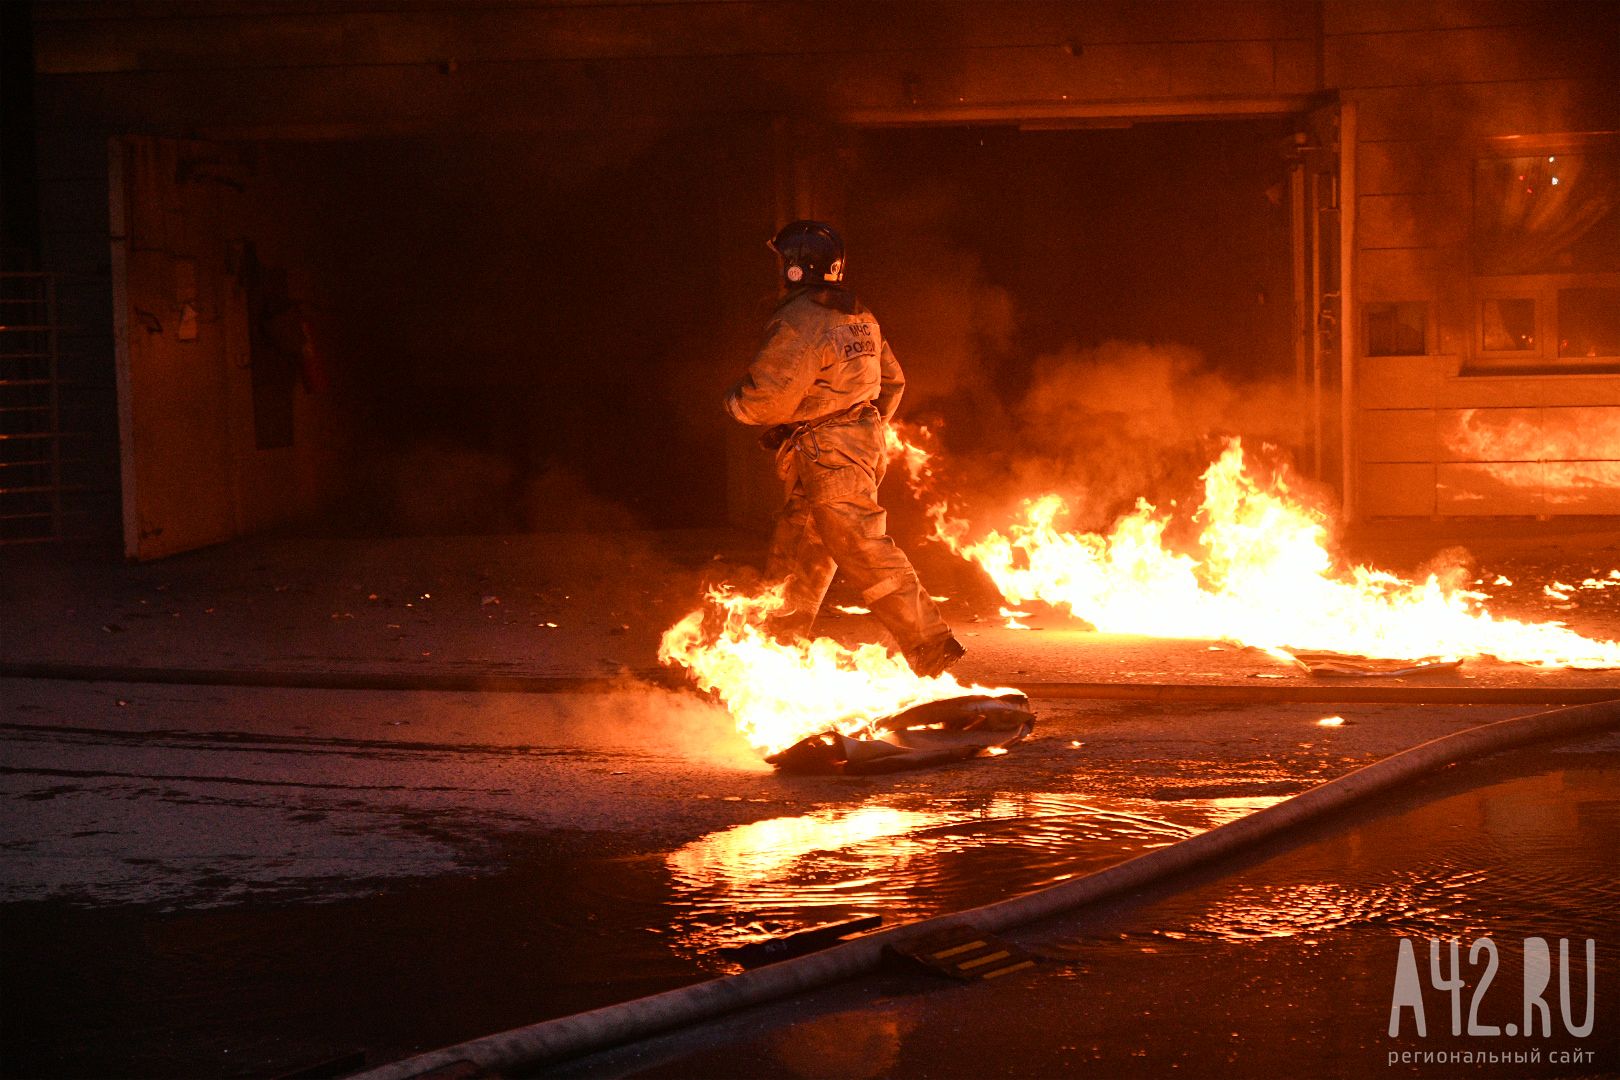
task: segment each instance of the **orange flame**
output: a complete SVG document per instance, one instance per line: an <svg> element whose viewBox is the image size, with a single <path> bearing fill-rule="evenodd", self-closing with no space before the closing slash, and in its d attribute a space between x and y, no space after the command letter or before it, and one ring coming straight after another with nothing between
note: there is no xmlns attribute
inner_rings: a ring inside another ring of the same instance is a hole
<svg viewBox="0 0 1620 1080"><path fill-rule="evenodd" d="M966 686L948 674L934 678L918 678L903 659L879 644L862 644L853 650L827 637L789 643L776 640L764 629L765 620L783 607L782 587L778 585L756 595L746 595L723 585L706 593L706 606L687 615L664 634L659 651L660 663L682 665L699 688L714 693L735 719L740 731L762 755L774 754L811 735L834 729L849 736L864 733L874 721L923 703L968 694L1006 694L1010 689Z"/></svg>
<svg viewBox="0 0 1620 1080"><path fill-rule="evenodd" d="M1233 439L1203 475L1204 497L1194 520L1203 524L1196 555L1173 551L1164 541L1172 517L1143 499L1105 535L1067 531L1061 523L1069 509L1055 493L1025 501L1018 521L970 541L970 523L953 516L945 500L929 505L937 540L986 571L1006 601L1015 605L1037 600L1068 611L1103 631L1185 639L1226 639L1268 650L1290 648L1342 652L1389 659L1484 656L1526 664L1600 669L1620 667L1620 642L1589 640L1557 622L1531 623L1493 616L1482 606L1488 595L1447 586L1434 575L1418 583L1370 567L1337 568L1326 547L1328 518L1294 498L1282 473L1263 483L1248 473L1240 440ZM932 473L922 448L900 436L914 488L927 497Z"/></svg>
<svg viewBox="0 0 1620 1080"><path fill-rule="evenodd" d="M937 479L924 428L909 438L891 426L887 440L891 459L898 458L934 525L934 539L985 570L1009 606L1038 601L1066 610L1103 631L1169 638L1231 640L1286 657L1285 648L1353 653L1384 659L1484 656L1525 664L1599 669L1620 667L1620 642L1587 639L1557 622L1531 623L1493 616L1483 607L1488 594L1451 587L1434 575L1419 583L1368 567L1339 568L1327 550L1328 518L1293 496L1281 472L1263 482L1249 473L1240 441L1233 439L1203 475L1203 501L1193 520L1203 525L1194 553L1175 551L1164 540L1174 517L1143 499L1105 535L1066 530L1066 502L1054 493L1027 500L1017 521L970 540L973 528L932 492ZM874 721L925 702L968 694L1004 694L1012 690L960 684L953 676L919 679L901 657L878 643L849 648L827 637L789 643L773 639L764 624L783 604L781 585L750 596L723 584L707 593L705 604L665 631L658 654L662 664L683 666L699 689L715 694L753 746L767 757L819 732L866 735ZM1583 590L1620 585L1620 570L1581 582ZM1027 629L1024 610L1002 609L1012 629ZM1566 600L1576 587L1557 583L1557 595Z"/></svg>

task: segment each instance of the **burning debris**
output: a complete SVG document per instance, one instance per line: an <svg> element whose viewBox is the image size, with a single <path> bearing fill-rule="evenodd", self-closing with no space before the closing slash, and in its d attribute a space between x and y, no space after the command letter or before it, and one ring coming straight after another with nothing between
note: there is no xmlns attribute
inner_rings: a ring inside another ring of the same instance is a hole
<svg viewBox="0 0 1620 1080"><path fill-rule="evenodd" d="M1412 660L1380 659L1331 653L1278 650L1282 658L1286 658L1314 676L1348 678L1373 677L1399 677L1455 670L1463 663L1459 658L1425 657Z"/></svg>
<svg viewBox="0 0 1620 1080"><path fill-rule="evenodd" d="M1005 753L1008 747L1023 740L1032 730L1034 717L1023 694L1009 693L1000 695L968 695L927 702L870 724L860 737L831 731L808 737L766 760L786 772L865 774L892 772Z"/></svg>
<svg viewBox="0 0 1620 1080"><path fill-rule="evenodd" d="M965 685L949 674L928 678L916 676L903 658L881 645L870 643L851 649L827 637L787 642L772 637L765 628L766 620L785 605L780 585L753 596L722 586L708 592L705 606L687 615L664 634L658 653L661 663L682 665L699 689L713 694L730 711L741 732L764 757L779 754L805 739L828 734L880 740L885 732L905 729L879 726L888 718L899 719L906 711L928 703L967 697L998 699L1019 693L1013 689Z"/></svg>
<svg viewBox="0 0 1620 1080"><path fill-rule="evenodd" d="M1031 613L1026 611L1016 610L1002 605L997 612L1005 621L1003 625L1006 629L1027 631L1033 628L1029 625L1019 620L1030 617Z"/></svg>

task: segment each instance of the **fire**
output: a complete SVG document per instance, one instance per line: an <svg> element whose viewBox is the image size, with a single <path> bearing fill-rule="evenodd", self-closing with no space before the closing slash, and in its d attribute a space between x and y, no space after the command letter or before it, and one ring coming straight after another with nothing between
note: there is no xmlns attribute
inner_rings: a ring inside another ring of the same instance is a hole
<svg viewBox="0 0 1620 1080"><path fill-rule="evenodd" d="M1480 656L1527 664L1589 668L1620 668L1620 642L1589 640L1559 623L1531 623L1493 616L1483 607L1488 595L1449 586L1433 575L1418 583L1370 567L1336 567L1327 547L1328 517L1295 497L1281 472L1262 482L1248 471L1241 442L1233 438L1203 476L1203 501L1193 520L1203 526L1195 553L1174 551L1164 540L1173 517L1143 499L1105 535L1065 530L1066 502L1054 493L1025 501L1020 516L1007 527L969 541L970 525L939 500L930 505L936 539L985 570L1009 604L1039 601L1067 610L1102 631L1172 638L1231 640L1259 648L1331 651L1391 659ZM930 478L925 451L903 439L909 476Z"/></svg>
<svg viewBox="0 0 1620 1080"><path fill-rule="evenodd" d="M1233 439L1203 475L1203 499L1192 521L1203 527L1193 551L1176 551L1166 540L1174 516L1143 499L1106 534L1071 531L1063 525L1069 509L1061 495L1049 494L1025 501L1016 521L970 540L974 528L934 494L933 456L915 440L890 427L889 456L900 461L914 490L927 501L935 539L986 571L1007 604L1000 612L1011 629L1027 630L1025 604L1035 600L1068 611L1102 631L1170 638L1234 641L1287 657L1286 649L1347 653L1394 660L1486 656L1530 665L1620 669L1620 642L1587 639L1558 622L1532 623L1494 616L1485 609L1487 594L1449 585L1435 576L1416 582L1371 567L1337 567L1328 550L1328 517L1294 495L1283 472L1262 480L1251 473L1240 441ZM822 731L862 736L874 721L926 702L970 694L1000 695L1014 691L959 683L953 676L919 679L901 657L879 643L850 648L826 637L786 644L765 631L766 620L784 606L780 585L752 595L722 584L706 594L705 603L665 632L658 652L661 663L684 667L697 687L718 697L752 745L767 757ZM1582 590L1620 586L1620 569L1580 582ZM1566 601L1577 587L1557 582L1546 592Z"/></svg>
<svg viewBox="0 0 1620 1080"><path fill-rule="evenodd" d="M1015 610L1002 605L999 609L999 615L1005 619L1004 627L1013 630L1031 630L1030 626L1020 621L1020 619L1030 617L1030 612Z"/></svg>
<svg viewBox="0 0 1620 1080"><path fill-rule="evenodd" d="M700 690L714 693L734 718L740 731L762 755L774 754L811 735L833 730L857 736L877 720L925 702L971 694L1005 695L1010 689L963 685L949 674L927 679L917 677L902 658L881 645L868 643L851 649L827 637L789 643L775 640L764 628L765 620L783 606L781 585L752 596L723 585L707 592L705 606L687 615L662 635L659 662L683 666Z"/></svg>

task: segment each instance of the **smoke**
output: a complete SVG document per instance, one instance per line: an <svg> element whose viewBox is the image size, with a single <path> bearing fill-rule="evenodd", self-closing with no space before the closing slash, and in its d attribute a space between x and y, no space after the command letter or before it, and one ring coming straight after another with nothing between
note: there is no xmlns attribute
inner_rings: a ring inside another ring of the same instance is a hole
<svg viewBox="0 0 1620 1080"><path fill-rule="evenodd" d="M657 754L743 772L770 772L770 768L738 731L730 714L720 704L686 691L674 691L649 685L629 683L624 690L596 696L569 696L565 704L546 702L540 707L554 713L550 722L566 726L569 743L632 748L638 754Z"/></svg>
<svg viewBox="0 0 1620 1080"><path fill-rule="evenodd" d="M1236 435L1252 446L1263 443L1287 447L1301 443L1304 413L1292 383L1276 379L1240 379L1212 369L1199 352L1186 346L1113 341L1039 358L1028 390L1012 410L1016 435L1005 471L1010 490L1027 493L1054 489L1067 497L1079 518L1097 526L1130 509L1138 497L1161 502L1185 493L1218 452L1223 439Z"/></svg>
<svg viewBox="0 0 1620 1080"><path fill-rule="evenodd" d="M1077 510L1073 526L1098 529L1143 497L1162 507L1189 493L1229 436L1243 437L1247 452L1267 443L1298 454L1305 414L1293 385L1292 327L1285 298L1291 286L1287 217L1274 194L1285 170L1276 150L1288 127L1268 121L1242 125L1145 126L1126 132L943 131L871 134L859 143L850 207L852 284L871 303L907 374L902 419L935 430L969 517L984 525L1024 497L1057 491Z"/></svg>
<svg viewBox="0 0 1620 1080"><path fill-rule="evenodd" d="M1015 514L1023 500L1050 493L1060 494L1070 506L1069 529L1104 530L1143 497L1161 509L1180 508L1187 519L1201 494L1199 479L1232 436L1243 439L1247 456L1262 463L1261 471L1293 465L1303 438L1307 412L1291 379L1240 377L1213 368L1200 352L1184 345L1113 341L1095 347L1070 349L1037 358L1027 388L1004 406L1001 430L963 438L944 425L944 484L953 501L980 527L995 526ZM1289 473L1295 495L1326 504L1326 499L1297 474Z"/></svg>
<svg viewBox="0 0 1620 1080"><path fill-rule="evenodd" d="M616 531L636 528L637 516L622 505L597 494L580 474L556 462L544 461L536 465L521 464L506 454L434 441L373 453L364 487L370 501L354 524L410 535L441 535L534 532Z"/></svg>
<svg viewBox="0 0 1620 1080"><path fill-rule="evenodd" d="M960 195L941 190L910 191L882 202L882 229L869 226L858 235L867 243L853 255L852 278L855 289L875 310L907 376L904 411L910 418L943 418L956 429L996 424L1004 415L1002 399L996 388L1010 359L1016 355L1017 310L1011 290L991 281L980 257L946 234L940 223L953 220Z"/></svg>

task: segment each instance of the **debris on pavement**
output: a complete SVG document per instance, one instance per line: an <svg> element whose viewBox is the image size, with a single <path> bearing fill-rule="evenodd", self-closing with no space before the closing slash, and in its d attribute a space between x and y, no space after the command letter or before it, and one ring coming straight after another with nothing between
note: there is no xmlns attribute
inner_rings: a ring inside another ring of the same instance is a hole
<svg viewBox="0 0 1620 1080"><path fill-rule="evenodd" d="M871 737L857 737L829 731L808 737L766 760L785 773L839 773L855 775L901 771L996 754L1023 740L1033 730L1034 718L1025 695L1011 693L999 696L967 695L924 703L873 723L869 729Z"/></svg>
<svg viewBox="0 0 1620 1080"><path fill-rule="evenodd" d="M1343 678L1392 677L1455 670L1461 666L1462 659L1450 657L1427 657L1414 660L1369 658L1364 656L1326 652L1298 652L1291 650L1282 650L1301 667L1314 676Z"/></svg>
<svg viewBox="0 0 1620 1080"><path fill-rule="evenodd" d="M873 915L814 927L759 942L752 942L719 950L718 954L734 961L745 968L752 968L806 954L838 943L854 935L877 929L882 925L882 915Z"/></svg>

